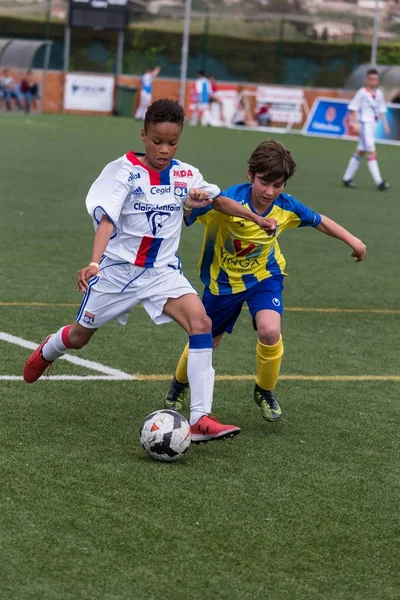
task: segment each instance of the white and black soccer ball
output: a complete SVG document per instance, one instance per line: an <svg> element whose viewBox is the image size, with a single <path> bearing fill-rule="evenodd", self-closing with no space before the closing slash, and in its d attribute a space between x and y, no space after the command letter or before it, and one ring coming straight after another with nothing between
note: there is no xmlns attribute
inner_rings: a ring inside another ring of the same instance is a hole
<svg viewBox="0 0 400 600"><path fill-rule="evenodd" d="M191 443L191 432L189 423L181 414L173 410L167 409L163 409L152 413L145 418L141 426L140 435L140 441L142 446L145 450L153 459L161 461L174 461L180 458L188 449Z"/></svg>

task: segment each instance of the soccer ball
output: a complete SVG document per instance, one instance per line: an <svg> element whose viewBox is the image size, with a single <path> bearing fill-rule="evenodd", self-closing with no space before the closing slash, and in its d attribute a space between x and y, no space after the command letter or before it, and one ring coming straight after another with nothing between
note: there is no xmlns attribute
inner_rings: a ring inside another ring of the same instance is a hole
<svg viewBox="0 0 400 600"><path fill-rule="evenodd" d="M140 433L140 441L142 446L145 450L153 459L161 461L174 461L180 458L188 449L191 443L191 433L190 426L185 417L173 410L166 409L154 412L147 416L142 423Z"/></svg>

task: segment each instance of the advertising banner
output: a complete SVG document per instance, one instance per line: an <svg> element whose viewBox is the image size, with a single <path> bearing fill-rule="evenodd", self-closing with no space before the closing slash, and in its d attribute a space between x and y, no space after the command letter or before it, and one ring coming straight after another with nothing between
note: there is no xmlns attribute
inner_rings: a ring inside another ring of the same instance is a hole
<svg viewBox="0 0 400 600"><path fill-rule="evenodd" d="M275 86L258 86L256 90L256 100L257 108L263 105L270 105L269 113L273 122L298 124L303 122L303 115L304 90L300 88L283 87Z"/></svg>
<svg viewBox="0 0 400 600"><path fill-rule="evenodd" d="M112 112L113 107L114 85L114 77L110 76L67 74L65 79L64 94L64 109L69 110L97 111L102 112Z"/></svg>
<svg viewBox="0 0 400 600"><path fill-rule="evenodd" d="M330 137L355 140L357 139L357 132L351 125L349 121L348 105L349 101L347 100L320 97L316 99L304 125L302 132L305 135L324 137ZM386 134L384 130L382 120L378 121L375 137L377 142L392 144L400 144L400 106L396 104L388 104L388 111L386 115L390 129L390 134Z"/></svg>

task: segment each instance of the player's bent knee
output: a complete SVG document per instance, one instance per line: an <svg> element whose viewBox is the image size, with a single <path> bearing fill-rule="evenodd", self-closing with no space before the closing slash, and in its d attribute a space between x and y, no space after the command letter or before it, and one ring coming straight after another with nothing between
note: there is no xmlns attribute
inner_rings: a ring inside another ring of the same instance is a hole
<svg viewBox="0 0 400 600"><path fill-rule="evenodd" d="M211 333L212 327L212 323L210 318L204 313L204 315L198 315L190 319L189 326L190 331L189 332L191 335L196 334Z"/></svg>
<svg viewBox="0 0 400 600"><path fill-rule="evenodd" d="M281 332L279 327L274 326L270 326L266 325L268 326L263 326L258 328L258 336L261 343L265 345L274 345L278 343L280 339Z"/></svg>

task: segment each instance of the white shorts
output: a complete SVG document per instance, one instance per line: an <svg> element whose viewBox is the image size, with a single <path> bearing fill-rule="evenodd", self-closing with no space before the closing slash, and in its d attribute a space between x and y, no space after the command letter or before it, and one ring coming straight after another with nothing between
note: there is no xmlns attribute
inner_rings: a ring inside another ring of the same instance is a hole
<svg viewBox="0 0 400 600"><path fill-rule="evenodd" d="M163 313L164 306L169 298L178 298L187 294L198 294L179 269L168 267L160 269L136 267L128 263L117 262L106 257L101 262L101 270L99 276L92 278L89 283L89 288L85 294L75 321L87 328L95 329L114 319L124 326L131 311L140 302L155 324L160 324L172 321L172 319Z"/></svg>
<svg viewBox="0 0 400 600"><path fill-rule="evenodd" d="M372 122L359 123L360 130L359 131L359 141L357 146L357 150L368 152L375 152L375 133L377 124L374 120Z"/></svg>
<svg viewBox="0 0 400 600"><path fill-rule="evenodd" d="M149 108L147 107L151 104L152 98L152 94L142 89L140 92L140 106L143 108Z"/></svg>

